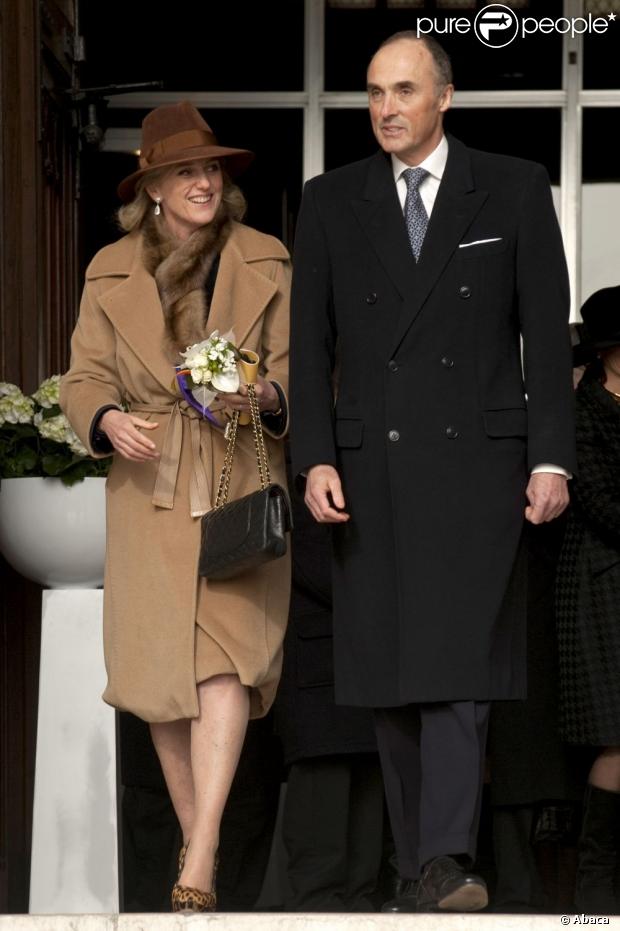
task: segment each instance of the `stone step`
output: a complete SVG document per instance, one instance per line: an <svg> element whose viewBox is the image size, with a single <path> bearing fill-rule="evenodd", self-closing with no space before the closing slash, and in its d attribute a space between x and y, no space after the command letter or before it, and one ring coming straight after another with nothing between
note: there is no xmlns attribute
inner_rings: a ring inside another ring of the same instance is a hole
<svg viewBox="0 0 620 931"><path fill-rule="evenodd" d="M620 930L620 916L603 917L578 915L561 916L557 915L438 914L406 915L353 914L215 913L210 915L134 914L110 915L0 915L0 931L559 931L563 926L573 929L600 925Z"/></svg>

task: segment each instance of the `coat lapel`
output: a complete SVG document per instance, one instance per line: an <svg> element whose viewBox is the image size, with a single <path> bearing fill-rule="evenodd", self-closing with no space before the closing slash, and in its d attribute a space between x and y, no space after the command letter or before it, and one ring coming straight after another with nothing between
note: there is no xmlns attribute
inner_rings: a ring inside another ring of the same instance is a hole
<svg viewBox="0 0 620 931"><path fill-rule="evenodd" d="M353 200L351 206L371 244L388 275L396 287L402 299L406 300L414 289L416 277L416 265L410 247L403 216L394 181L390 159L380 152L370 160L362 198Z"/></svg>
<svg viewBox="0 0 620 931"><path fill-rule="evenodd" d="M174 394L174 360L167 355L164 349L165 331L162 308L155 280L146 270L142 263L141 237L136 237L134 254L128 274L121 283L102 294L99 300L104 311L119 334L144 366L156 379L166 392Z"/></svg>
<svg viewBox="0 0 620 931"><path fill-rule="evenodd" d="M133 256L121 255L114 270L107 268L95 273L92 277L126 276L119 284L101 295L100 303L114 327L139 359L167 392L174 394L174 366L175 360L166 353L163 312L155 280L146 270L142 262L141 237L127 239L127 246L135 250ZM223 333L232 330L238 346L242 346L252 328L277 291L277 284L258 270L254 264L268 258L283 259L285 251L253 252L241 227L236 224L222 251L215 289L205 332L205 338L216 329Z"/></svg>
<svg viewBox="0 0 620 931"><path fill-rule="evenodd" d="M217 328L221 334L233 330L236 345L241 348L255 323L277 292L277 284L256 269L253 263L265 257L246 254L239 241L238 228L235 227L222 252L213 298L209 313L208 326L209 333Z"/></svg>
<svg viewBox="0 0 620 931"><path fill-rule="evenodd" d="M414 322L466 231L486 200L489 192L475 189L469 154L465 146L452 137L449 137L448 159L431 215L419 261L416 266L415 286L406 297L395 331L391 352L392 356Z"/></svg>

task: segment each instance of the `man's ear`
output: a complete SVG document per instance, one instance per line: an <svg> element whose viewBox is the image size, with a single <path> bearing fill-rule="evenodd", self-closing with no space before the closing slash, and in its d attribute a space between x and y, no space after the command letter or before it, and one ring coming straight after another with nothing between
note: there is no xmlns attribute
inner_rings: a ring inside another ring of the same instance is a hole
<svg viewBox="0 0 620 931"><path fill-rule="evenodd" d="M440 112L446 112L450 107L452 102L454 91L454 86L451 84L446 84L439 97L439 108Z"/></svg>

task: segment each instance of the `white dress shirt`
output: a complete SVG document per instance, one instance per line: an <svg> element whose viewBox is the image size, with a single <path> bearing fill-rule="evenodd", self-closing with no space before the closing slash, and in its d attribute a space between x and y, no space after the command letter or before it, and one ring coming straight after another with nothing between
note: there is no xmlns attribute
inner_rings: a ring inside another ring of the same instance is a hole
<svg viewBox="0 0 620 931"><path fill-rule="evenodd" d="M446 165L448 154L448 142L444 135L439 144L433 152L417 166L426 170L430 174L419 184L419 192L429 219L433 208L439 187ZM413 166L408 165L400 160L395 154L391 155L394 177L401 206L404 212L407 189L406 181L403 175L404 171Z"/></svg>
<svg viewBox="0 0 620 931"><path fill-rule="evenodd" d="M407 193L407 185L403 174L409 167L420 167L426 170L428 174L419 185L419 192L427 214L430 220L431 215L447 161L448 153L448 141L443 135L441 140L437 147L417 166L408 165L400 160L395 154L391 154L393 174L401 207L404 210ZM571 479L571 474L561 467L553 464L541 463L532 468L532 473L545 472L559 474Z"/></svg>

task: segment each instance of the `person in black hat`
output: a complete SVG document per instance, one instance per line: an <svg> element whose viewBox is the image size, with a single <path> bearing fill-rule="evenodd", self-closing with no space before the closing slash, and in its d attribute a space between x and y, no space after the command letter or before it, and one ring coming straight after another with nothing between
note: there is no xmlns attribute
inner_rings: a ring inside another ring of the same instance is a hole
<svg viewBox="0 0 620 931"><path fill-rule="evenodd" d="M561 729L568 743L597 747L597 755L590 771L585 797L577 879L576 904L580 911L603 914L617 913L618 900L613 887L620 853L620 573L620 285L596 291L581 308L584 325L576 351L578 364L587 363L576 393L578 472L572 484L572 505L558 568L556 599L560 662Z"/></svg>

